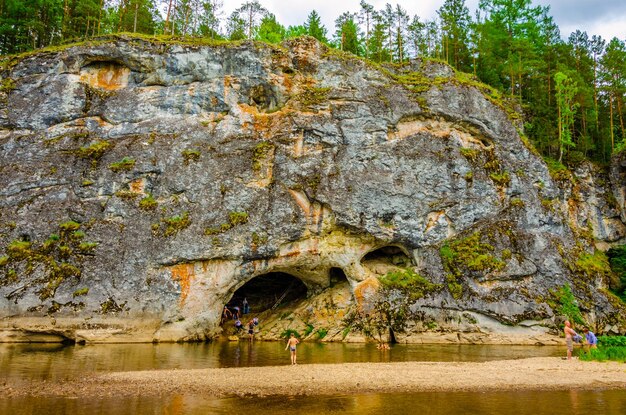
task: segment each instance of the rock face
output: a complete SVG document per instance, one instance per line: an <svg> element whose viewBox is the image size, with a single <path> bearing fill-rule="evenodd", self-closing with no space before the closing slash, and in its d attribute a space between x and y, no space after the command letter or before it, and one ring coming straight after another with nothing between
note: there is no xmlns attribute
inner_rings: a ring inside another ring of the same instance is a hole
<svg viewBox="0 0 626 415"><path fill-rule="evenodd" d="M333 52L307 37L276 47L252 43L200 46L120 38L53 52L43 52L6 63L0 109L1 147L0 250L0 308L6 341L68 338L80 341L172 341L209 339L218 333L221 310L237 290L255 277L282 271L299 279L308 287L308 299L301 302L298 324L328 324L329 340L360 339L388 324L399 341L421 341L442 332L451 341L504 341L539 342L559 324L557 289L569 283L585 316L600 331L625 331L620 303L606 293L607 276L576 266L591 247L568 218L566 197L552 179L543 161L524 145L506 111L486 92L457 77L447 66L425 61L399 67L379 67ZM331 321L317 312L321 300L341 297L341 313ZM407 286L383 283L390 272L414 280ZM337 295L330 293L332 274L346 276ZM613 218L624 220L623 185L617 186L622 210L615 206ZM618 221L610 239L623 239L623 223Z"/></svg>

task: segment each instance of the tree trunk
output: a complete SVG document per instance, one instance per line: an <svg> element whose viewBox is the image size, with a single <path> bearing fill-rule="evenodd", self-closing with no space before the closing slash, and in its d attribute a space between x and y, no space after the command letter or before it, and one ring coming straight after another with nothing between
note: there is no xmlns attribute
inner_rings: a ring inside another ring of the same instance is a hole
<svg viewBox="0 0 626 415"><path fill-rule="evenodd" d="M252 39L252 34L253 16L252 10L250 7L249 14L248 33L248 39Z"/></svg>
<svg viewBox="0 0 626 415"><path fill-rule="evenodd" d="M594 107L596 120L596 133L599 133L599 115L598 104L597 83L597 58L594 52L594 72L593 87L594 103Z"/></svg>
<svg viewBox="0 0 626 415"><path fill-rule="evenodd" d="M613 112L613 98L612 94L610 95L609 96L610 100L609 104L610 108L610 127L611 147L611 152L613 152L614 148L614 139Z"/></svg>
<svg viewBox="0 0 626 415"><path fill-rule="evenodd" d="M559 158L558 160L560 164L562 162L563 154L563 148L564 148L562 140L562 122L561 111L561 107L562 106L558 105L558 129L559 149Z"/></svg>
<svg viewBox="0 0 626 415"><path fill-rule="evenodd" d="M137 21L139 4L138 0L134 0L136 1L135 4L134 22L133 27L133 33L136 33L137 31Z"/></svg>
<svg viewBox="0 0 626 415"><path fill-rule="evenodd" d="M100 33L101 23L102 13L104 6L104 0L101 0L100 5L98 18L97 27L97 34L99 37Z"/></svg>
<svg viewBox="0 0 626 415"><path fill-rule="evenodd" d="M173 0L169 0L169 2L166 16L166 20L164 26L164 34L167 34L169 29L169 21L171 13Z"/></svg>
<svg viewBox="0 0 626 415"><path fill-rule="evenodd" d="M617 100L618 110L618 114L620 122L621 136L623 140L625 136L624 133L624 125L622 109L622 98L621 94L615 99Z"/></svg>

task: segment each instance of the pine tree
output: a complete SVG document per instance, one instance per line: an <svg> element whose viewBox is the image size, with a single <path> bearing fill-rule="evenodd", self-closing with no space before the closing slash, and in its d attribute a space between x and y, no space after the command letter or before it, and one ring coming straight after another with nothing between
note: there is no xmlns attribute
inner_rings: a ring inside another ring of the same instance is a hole
<svg viewBox="0 0 626 415"><path fill-rule="evenodd" d="M391 60L391 52L386 48L387 30L387 26L383 17L380 13L374 13L373 18L373 29L368 43L368 47L371 59L379 63L385 62Z"/></svg>
<svg viewBox="0 0 626 415"><path fill-rule="evenodd" d="M365 57L367 58L370 56L369 51L370 35L373 24L373 18L375 11L374 7L363 0L361 0L360 5L361 9L358 15L359 19L359 22L365 26L364 37L364 47Z"/></svg>
<svg viewBox="0 0 626 415"><path fill-rule="evenodd" d="M408 32L407 37L409 48L412 52L414 57L422 56L424 57L428 56L429 51L426 33L426 24L420 21L419 16L414 16L411 22L408 27Z"/></svg>
<svg viewBox="0 0 626 415"><path fill-rule="evenodd" d="M321 19L318 13L314 9L308 16L304 26L308 35L311 36L324 43L328 43L328 39L326 38L327 30L321 23Z"/></svg>
<svg viewBox="0 0 626 415"><path fill-rule="evenodd" d="M396 55L396 59L401 63L404 62L406 53L405 48L407 30L409 22L409 17L405 9L403 9L398 3L394 11L394 30L395 34L394 49Z"/></svg>
<svg viewBox="0 0 626 415"><path fill-rule="evenodd" d="M354 54L359 54L359 43L358 28L354 20L355 15L346 11L338 17L335 21L336 30L335 35L335 45L341 50L350 52Z"/></svg>
<svg viewBox="0 0 626 415"><path fill-rule="evenodd" d="M457 69L468 71L471 67L468 48L471 19L469 14L469 10L465 5L465 0L446 0L438 12L441 22L443 46L446 61Z"/></svg>
<svg viewBox="0 0 626 415"><path fill-rule="evenodd" d="M277 22L275 17L273 14L269 13L262 19L258 29L256 39L264 41L271 43L278 43L285 39L286 35L286 29L281 24Z"/></svg>
<svg viewBox="0 0 626 415"><path fill-rule="evenodd" d="M226 30L227 34L227 38L232 41L241 40L246 39L247 33L247 28L246 21L240 17L240 16L237 12L233 12L227 21L227 26Z"/></svg>
<svg viewBox="0 0 626 415"><path fill-rule="evenodd" d="M239 8L235 10L234 14L236 14L238 18L245 22L246 28L246 37L251 40L254 37L256 29L257 29L261 19L269 13L259 2L258 0L253 0L245 3Z"/></svg>
<svg viewBox="0 0 626 415"><path fill-rule="evenodd" d="M611 150L613 150L617 141L620 141L626 137L624 129L624 105L623 98L626 91L626 45L617 38L613 38L606 47L605 53L600 60L601 64L601 71L600 76L609 99L609 131L611 139ZM619 132L619 136L615 138L615 132L616 128Z"/></svg>
<svg viewBox="0 0 626 415"><path fill-rule="evenodd" d="M554 77L555 83L555 92L558 114L558 129L559 157L558 161L562 163L563 157L568 148L576 146L572 140L572 134L571 129L574 123L574 115L578 106L574 99L577 92L577 86L568 76L561 72L557 72Z"/></svg>

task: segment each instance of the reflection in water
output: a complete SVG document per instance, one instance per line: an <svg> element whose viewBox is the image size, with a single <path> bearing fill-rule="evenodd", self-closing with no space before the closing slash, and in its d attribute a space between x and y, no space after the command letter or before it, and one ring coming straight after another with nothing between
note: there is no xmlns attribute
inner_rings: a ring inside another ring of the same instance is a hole
<svg viewBox="0 0 626 415"><path fill-rule="evenodd" d="M403 394L369 394L345 396L297 397L236 398L206 399L200 396L186 396L142 397L84 400L39 398L35 399L21 398L9 401L0 399L0 414L27 415L42 413L42 408L46 408L45 413L50 415L76 413L87 413L95 415L112 414L161 414L176 415L252 413L256 415L268 415L291 414L295 411L299 414L333 414L362 415L395 413L440 415L455 414L485 414L550 415L561 412L574 415L591 413L607 415L622 415L626 413L626 393L622 390L602 391L508 392L469 393L465 392L438 392ZM578 403L575 407L567 405L574 400Z"/></svg>
<svg viewBox="0 0 626 415"><path fill-rule="evenodd" d="M50 415L74 413L103 414L234 414L244 411L260 414L276 415L296 411L300 414L379 414L383 413L472 414L502 414L507 413L539 415L556 413L555 402L562 403L564 411L570 414L626 414L626 393L622 391L565 391L561 392L504 392L470 393L455 392L439 393L342 395L317 397L211 398L195 395L142 396L118 398L94 398L89 400L66 398L28 398L0 399L0 414L25 415L45 413ZM77 346L67 346L47 344L0 344L0 381L18 383L34 379L53 381L78 378L85 373L179 368L181 369L248 366L289 365L289 357L282 342L253 342L244 341L189 344L126 344ZM395 345L388 351L379 351L374 344L332 344L303 342L298 348L298 359L301 364L359 362L433 361L482 361L543 356L562 356L564 349L557 347L444 345Z"/></svg>
<svg viewBox="0 0 626 415"><path fill-rule="evenodd" d="M47 380L70 379L86 373L160 369L184 369L226 367L284 365L289 364L289 353L284 350L284 342L254 342L242 341L187 344L124 344L63 346L46 344L0 344L0 379L34 379ZM542 356L558 356L563 354L563 348L551 347L479 345L395 345L388 351L377 350L374 344L309 343L304 341L298 348L298 362L302 364L323 363L423 361L482 361Z"/></svg>

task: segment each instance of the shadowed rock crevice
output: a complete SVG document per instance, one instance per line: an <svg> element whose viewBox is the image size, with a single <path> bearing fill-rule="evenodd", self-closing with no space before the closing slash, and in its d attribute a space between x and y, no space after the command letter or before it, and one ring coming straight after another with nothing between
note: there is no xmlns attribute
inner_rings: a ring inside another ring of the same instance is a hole
<svg viewBox="0 0 626 415"><path fill-rule="evenodd" d="M336 267L332 267L329 272L329 283L330 287L333 287L340 284L349 282L348 281L348 279L343 269Z"/></svg>

